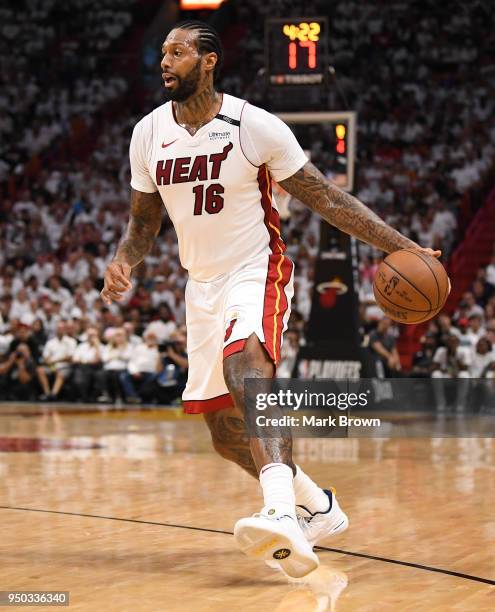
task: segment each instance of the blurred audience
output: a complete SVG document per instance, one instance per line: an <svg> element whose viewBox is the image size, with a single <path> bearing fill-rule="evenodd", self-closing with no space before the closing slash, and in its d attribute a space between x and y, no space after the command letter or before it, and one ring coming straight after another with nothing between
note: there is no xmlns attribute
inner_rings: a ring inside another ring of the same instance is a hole
<svg viewBox="0 0 495 612"><path fill-rule="evenodd" d="M377 376L383 378L383 377L396 376L401 370L401 366L400 359L396 344L396 337L392 330L392 322L389 318L385 317L378 322L376 329L369 334L369 345L372 351L378 356L377 367Z"/></svg>
<svg viewBox="0 0 495 612"><path fill-rule="evenodd" d="M20 342L16 344L13 340L10 350L0 361L0 398L25 401L32 401L37 399L36 388L34 383L36 376L36 361L27 342Z"/></svg>
<svg viewBox="0 0 495 612"><path fill-rule="evenodd" d="M163 367L158 346L158 342L156 334L148 330L143 337L143 342L133 348L127 364L127 370L120 374L120 380L126 402L131 403L140 403L143 397L149 397L153 383Z"/></svg>
<svg viewBox="0 0 495 612"><path fill-rule="evenodd" d="M153 380L153 384L149 390L149 395L148 400L163 404L169 404L176 405L180 403L179 399L185 387L187 379L188 363L186 344L187 335L185 324L171 334L170 340L161 347L161 365L160 372L157 377Z"/></svg>
<svg viewBox="0 0 495 612"><path fill-rule="evenodd" d="M66 380L71 372L71 365L75 349L76 351L77 341L67 333L67 322L61 321L57 324L55 336L48 341L44 347L40 364L36 370L39 382L42 389L43 393L40 397L41 400L56 400Z"/></svg>
<svg viewBox="0 0 495 612"><path fill-rule="evenodd" d="M102 355L103 347L99 337L99 333L97 327L88 327L85 335L86 340L78 344L74 352L72 361L73 365L73 383L78 400L84 402L94 400L98 397L99 393L98 384L101 367L103 360Z"/></svg>
<svg viewBox="0 0 495 612"><path fill-rule="evenodd" d="M123 327L115 329L110 337L108 344L103 347L102 355L103 369L101 373L101 381L100 386L102 393L97 400L103 403L114 402L121 402L123 396L120 383L120 376L127 371L127 367L134 347L128 342L127 333Z"/></svg>
<svg viewBox="0 0 495 612"><path fill-rule="evenodd" d="M469 347L461 347L458 336L451 334L445 338L445 346L440 346L436 351L433 357L433 370L431 374L432 378L437 381L433 388L435 395L437 411L441 412L445 412L447 403L446 396L446 387L439 379L458 379L458 383L454 388L455 395L454 400L455 408L457 412L463 412L466 407L466 401L469 389L469 369L472 363L472 353Z"/></svg>

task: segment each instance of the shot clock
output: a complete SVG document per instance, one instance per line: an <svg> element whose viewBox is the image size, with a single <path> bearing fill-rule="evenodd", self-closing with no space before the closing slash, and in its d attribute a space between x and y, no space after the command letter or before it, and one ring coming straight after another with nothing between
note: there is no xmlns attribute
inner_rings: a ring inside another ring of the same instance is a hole
<svg viewBox="0 0 495 612"><path fill-rule="evenodd" d="M312 85L321 84L326 81L327 65L327 46L328 23L325 17L271 18L265 21L265 65L270 85Z"/></svg>

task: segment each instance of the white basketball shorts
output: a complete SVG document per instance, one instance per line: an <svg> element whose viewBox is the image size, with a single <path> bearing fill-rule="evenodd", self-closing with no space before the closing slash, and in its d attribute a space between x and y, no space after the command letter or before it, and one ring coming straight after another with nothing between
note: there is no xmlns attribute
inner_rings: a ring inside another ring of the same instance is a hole
<svg viewBox="0 0 495 612"><path fill-rule="evenodd" d="M290 313L290 305L293 294L293 274L294 266L291 260L282 253L259 256L236 270L212 282L201 282L189 279L185 289L186 309L187 344L189 367L187 384L183 394L183 406L186 413L203 413L233 406L233 402L223 378L223 360L233 354L242 351L249 336L255 333L276 366L279 362L283 333L286 329Z"/></svg>

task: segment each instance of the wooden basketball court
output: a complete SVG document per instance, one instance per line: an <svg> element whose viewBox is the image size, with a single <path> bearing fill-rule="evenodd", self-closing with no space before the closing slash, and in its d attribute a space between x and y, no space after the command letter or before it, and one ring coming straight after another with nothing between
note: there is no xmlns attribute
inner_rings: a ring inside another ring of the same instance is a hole
<svg viewBox="0 0 495 612"><path fill-rule="evenodd" d="M1 590L70 590L70 609L89 611L312 611L495 611L495 443L493 439L392 439L296 440L296 459L319 484L334 485L351 522L348 532L327 541L319 552L321 567L306 578L296 582L243 556L236 550L231 533L236 519L261 509L259 485L241 470L213 454L206 429L200 418L182 416L179 410L103 411L97 407L0 404L0 562Z"/></svg>

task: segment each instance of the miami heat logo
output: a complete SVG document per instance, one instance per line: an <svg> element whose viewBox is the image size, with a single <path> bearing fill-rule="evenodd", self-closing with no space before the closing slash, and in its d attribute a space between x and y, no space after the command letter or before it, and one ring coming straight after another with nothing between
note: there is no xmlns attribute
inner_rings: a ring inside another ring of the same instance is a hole
<svg viewBox="0 0 495 612"><path fill-rule="evenodd" d="M317 290L320 295L319 300L321 307L329 309L334 307L338 296L347 293L348 287L336 276L331 282L324 282L317 285Z"/></svg>
<svg viewBox="0 0 495 612"><path fill-rule="evenodd" d="M233 318L230 322L226 330L224 338L224 342L227 342L232 334L233 328L237 320L236 318Z"/></svg>

